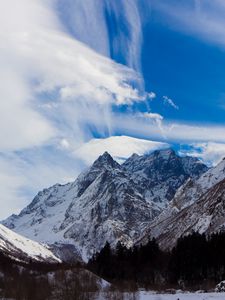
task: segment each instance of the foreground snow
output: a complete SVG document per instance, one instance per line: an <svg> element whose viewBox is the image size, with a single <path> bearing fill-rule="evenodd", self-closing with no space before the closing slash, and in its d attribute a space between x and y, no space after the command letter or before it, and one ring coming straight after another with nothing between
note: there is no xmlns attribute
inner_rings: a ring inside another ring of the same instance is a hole
<svg viewBox="0 0 225 300"><path fill-rule="evenodd" d="M197 293L173 294L174 295L168 294L152 294L149 292L141 292L138 300L182 300L215 300L213 299L220 300L225 299L225 293Z"/></svg>
<svg viewBox="0 0 225 300"><path fill-rule="evenodd" d="M42 261L53 262L57 263L62 261L54 255L49 249L42 245L34 241L28 239L10 230L1 224L0 225L0 250L4 253L17 260L23 260L24 256L26 258L32 259L36 261Z"/></svg>
<svg viewBox="0 0 225 300"><path fill-rule="evenodd" d="M186 293L166 294L157 294L153 292L140 292L136 294L129 294L125 293L121 298L121 294L116 295L116 294L111 293L113 294L103 292L103 293L98 294L97 296L92 299L96 300L117 299L132 300L130 299L137 300L224 300L225 298L225 293ZM113 295L119 297L117 298L113 298ZM110 297L111 294L111 299Z"/></svg>

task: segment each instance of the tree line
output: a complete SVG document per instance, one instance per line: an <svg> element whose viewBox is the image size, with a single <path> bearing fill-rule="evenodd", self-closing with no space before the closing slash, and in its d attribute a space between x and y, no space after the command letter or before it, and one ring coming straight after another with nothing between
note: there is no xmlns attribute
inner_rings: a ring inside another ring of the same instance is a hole
<svg viewBox="0 0 225 300"><path fill-rule="evenodd" d="M165 252L160 249L155 239L150 239L147 244L132 247L128 249L119 242L115 250L112 250L108 242L101 251L95 255L90 260L87 267L93 272L111 282L120 284L129 282L138 287L159 289L171 287L180 288L203 289L208 289L215 286L215 284L225 279L225 233L219 233L208 236L194 232L190 235L179 238L175 247L170 251Z"/></svg>

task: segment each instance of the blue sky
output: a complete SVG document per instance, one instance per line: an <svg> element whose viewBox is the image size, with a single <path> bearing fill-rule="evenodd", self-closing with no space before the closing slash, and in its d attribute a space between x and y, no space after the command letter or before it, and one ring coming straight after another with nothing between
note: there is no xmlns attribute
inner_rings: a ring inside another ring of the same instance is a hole
<svg viewBox="0 0 225 300"><path fill-rule="evenodd" d="M192 122L198 122L218 124L225 124L225 117L224 106L225 96L225 85L224 81L225 75L225 48L213 42L208 41L192 34L185 32L181 32L176 26L171 28L165 20L165 16L153 7L149 13L142 26L143 34L143 39L141 49L140 65L145 84L145 88L150 91L154 91L157 95L156 101L152 102L151 106L152 110L162 113L166 118ZM164 95L168 95L176 102L179 107L179 111L163 106L161 100ZM112 58L121 63L126 63L126 56L124 57L123 48L120 53L111 53ZM125 32L123 21L120 29ZM140 109L145 109L144 105L140 105ZM194 6L192 11L194 14ZM109 27L110 32L112 27Z"/></svg>
<svg viewBox="0 0 225 300"><path fill-rule="evenodd" d="M224 50L217 46L200 40L194 37L172 30L160 22L160 20L155 21L151 20L145 31L142 59L142 63L143 73L147 89L151 88L159 93L159 96L166 95L170 95L181 109L177 111L163 107L159 101L155 101L154 108L168 118L196 122L225 123L223 102L224 103L225 54Z"/></svg>
<svg viewBox="0 0 225 300"><path fill-rule="evenodd" d="M0 218L7 217L10 213L17 212L32 200L38 191L57 182L64 183L71 181L99 155L107 149L114 157L125 158L134 152L142 154L158 148L173 147L182 155L186 154L198 157L208 164L216 164L225 154L225 4L223 0L117 0L47 0L22 0L18 3L14 0L0 3L0 34L3 47L0 48L0 74L1 78L0 101L0 190L2 206Z"/></svg>

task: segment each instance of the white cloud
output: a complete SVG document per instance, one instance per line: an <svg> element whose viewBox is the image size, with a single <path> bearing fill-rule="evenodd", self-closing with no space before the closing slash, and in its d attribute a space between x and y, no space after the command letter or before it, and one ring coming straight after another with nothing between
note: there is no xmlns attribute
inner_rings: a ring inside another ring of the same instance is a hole
<svg viewBox="0 0 225 300"><path fill-rule="evenodd" d="M156 97L156 93L154 92L151 92L147 93L147 98L151 100L155 99Z"/></svg>
<svg viewBox="0 0 225 300"><path fill-rule="evenodd" d="M113 136L108 138L102 139L91 139L88 143L84 144L73 153L78 158L82 159L88 166L105 151L109 152L112 156L120 162L129 157L134 153L141 155L157 149L170 147L167 143L163 143L154 141L147 140L135 138L127 136Z"/></svg>
<svg viewBox="0 0 225 300"><path fill-rule="evenodd" d="M178 110L179 108L172 99L167 96L163 96L163 99L164 103L169 105L175 109Z"/></svg>
<svg viewBox="0 0 225 300"><path fill-rule="evenodd" d="M181 150L180 153L188 155L202 159L206 164L215 166L217 164L225 157L225 143L206 142L208 143L199 143L191 144L189 149L187 150Z"/></svg>
<svg viewBox="0 0 225 300"><path fill-rule="evenodd" d="M60 146L62 149L69 150L71 146L70 145L69 141L67 139L63 138L60 142Z"/></svg>
<svg viewBox="0 0 225 300"><path fill-rule="evenodd" d="M165 138L165 135L163 125L163 116L157 113L156 113L147 112L143 114L143 118L144 116L145 118L153 120L160 130L163 138Z"/></svg>
<svg viewBox="0 0 225 300"><path fill-rule="evenodd" d="M210 124L194 124L182 122L172 121L166 121L166 120L162 122L163 134L160 128L153 118L146 118L143 114L138 114L134 115L130 114L118 114L112 116L112 132L122 132L127 135L131 135L140 136L144 138L151 139L161 140L180 143L206 142L211 141L215 142L224 143L225 141L225 126L222 126Z"/></svg>
<svg viewBox="0 0 225 300"><path fill-rule="evenodd" d="M163 116L157 113L156 113L147 112L143 114L144 117L155 120L159 120L162 121L163 120Z"/></svg>
<svg viewBox="0 0 225 300"><path fill-rule="evenodd" d="M21 79L21 78L12 72L7 72L1 64L0 72L1 82L1 86L0 95L1 99L0 104L0 151L15 149L15 150L39 145L47 141L55 135L55 130L47 120L31 107L33 101L30 101L30 106L28 101L25 100L33 96L31 96L27 87Z"/></svg>

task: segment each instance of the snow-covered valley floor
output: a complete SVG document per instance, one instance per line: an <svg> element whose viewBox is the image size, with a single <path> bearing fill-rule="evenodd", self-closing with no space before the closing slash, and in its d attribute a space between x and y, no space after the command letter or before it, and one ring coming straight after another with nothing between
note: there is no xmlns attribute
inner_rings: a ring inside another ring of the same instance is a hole
<svg viewBox="0 0 225 300"><path fill-rule="evenodd" d="M168 294L162 294L164 295L158 294L152 294L148 292L141 292L138 300L182 300L225 300L225 293L198 293L172 294L174 295Z"/></svg>
<svg viewBox="0 0 225 300"><path fill-rule="evenodd" d="M118 294L116 298L115 294L111 294L111 298L110 299L110 294L101 293L96 297L93 298L96 300L116 299L131 300L182 300L225 300L225 293L187 293L167 294L157 294L150 292L146 292L142 291L135 295L133 294L122 294L124 295Z"/></svg>

